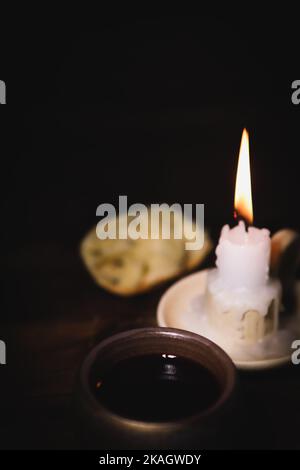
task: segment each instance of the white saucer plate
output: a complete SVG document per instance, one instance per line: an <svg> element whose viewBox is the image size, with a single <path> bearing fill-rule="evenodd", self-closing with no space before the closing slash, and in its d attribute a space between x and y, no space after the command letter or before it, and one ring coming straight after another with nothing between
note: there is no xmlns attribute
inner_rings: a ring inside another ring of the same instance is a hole
<svg viewBox="0 0 300 470"><path fill-rule="evenodd" d="M189 275L177 282L168 289L162 297L159 303L157 311L157 321L159 326L164 327L172 327L190 331L210 339L224 349L238 368L246 370L254 370L274 368L284 364L292 363L291 358L293 352L292 345L293 340L300 339L300 316L281 316L280 323L280 327L277 333L262 340L259 344L243 346L232 343L229 338L214 330L209 323L205 309L203 299L206 287L206 281L208 270L203 270Z"/></svg>

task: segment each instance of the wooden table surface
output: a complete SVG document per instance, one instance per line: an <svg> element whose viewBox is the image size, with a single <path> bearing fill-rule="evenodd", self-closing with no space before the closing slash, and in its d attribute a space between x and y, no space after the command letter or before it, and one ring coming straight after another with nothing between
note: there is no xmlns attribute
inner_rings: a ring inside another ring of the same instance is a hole
<svg viewBox="0 0 300 470"><path fill-rule="evenodd" d="M31 448L70 449L85 448L80 433L80 425L72 401L74 381L80 365L87 352L102 338L116 332L132 328L155 325L155 313L158 300L167 287L166 285L153 292L127 299L115 297L96 286L85 270L78 255L77 246L69 247L50 243L42 246L30 245L9 257L3 282L5 308L10 311L10 320L1 327L1 337L7 341L7 365L1 367L0 438L0 448ZM300 375L298 366L290 366L274 370L248 373L239 372L240 388L245 415L239 439L233 443L236 448L300 448L299 432L300 402L299 397ZM12 321L13 312L16 316L16 321ZM205 266L212 262L210 258ZM230 434L230 422L227 430Z"/></svg>

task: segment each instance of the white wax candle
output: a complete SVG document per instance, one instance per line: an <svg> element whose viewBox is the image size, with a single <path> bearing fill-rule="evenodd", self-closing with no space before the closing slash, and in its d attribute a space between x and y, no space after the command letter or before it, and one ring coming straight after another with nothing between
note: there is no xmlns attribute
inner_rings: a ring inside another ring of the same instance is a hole
<svg viewBox="0 0 300 470"><path fill-rule="evenodd" d="M226 287L235 289L240 288L253 289L263 285L268 281L271 242L270 239L270 232L266 229L259 229L254 227L250 227L246 230L244 222L240 221L238 225L232 229L227 225L223 227L216 251L217 259L216 263L220 280Z"/></svg>

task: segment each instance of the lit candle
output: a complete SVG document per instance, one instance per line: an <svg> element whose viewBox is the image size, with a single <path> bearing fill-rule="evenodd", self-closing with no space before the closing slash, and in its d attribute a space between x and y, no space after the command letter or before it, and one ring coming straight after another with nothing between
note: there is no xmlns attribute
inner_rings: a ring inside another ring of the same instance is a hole
<svg viewBox="0 0 300 470"><path fill-rule="evenodd" d="M244 221L240 221L238 225L231 230L228 225L223 227L216 252L217 256L217 260L216 264L218 268L220 277L224 283L229 287L243 287L252 288L257 287L266 283L268 279L271 246L270 233L267 229L259 229L251 226L247 231ZM235 198L234 202L235 208L235 214L240 216L250 224L253 222L253 212L251 182L250 167L249 142L248 132L244 129L242 136L239 157L236 181Z"/></svg>
<svg viewBox="0 0 300 470"><path fill-rule="evenodd" d="M249 138L246 129L244 129L241 142L236 182L235 199L235 213L243 219L231 230L227 224L223 227L216 251L217 259L216 264L217 268L211 271L208 277L206 299L211 322L224 333L230 334L233 339L249 342L255 342L267 334L274 332L277 328L280 296L280 286L277 281L269 280L270 251L271 247L270 232L266 229L260 229L253 227L246 228L244 220L250 225L253 221L253 215L249 147Z"/></svg>
<svg viewBox="0 0 300 470"><path fill-rule="evenodd" d="M218 268L220 277L227 287L234 288L244 287L247 288L254 288L265 284L268 280L271 240L270 242L270 232L266 229L259 229L254 227L250 227L246 230L244 221L240 221L238 225L231 230L228 225L223 227L216 251L217 257L216 264Z"/></svg>

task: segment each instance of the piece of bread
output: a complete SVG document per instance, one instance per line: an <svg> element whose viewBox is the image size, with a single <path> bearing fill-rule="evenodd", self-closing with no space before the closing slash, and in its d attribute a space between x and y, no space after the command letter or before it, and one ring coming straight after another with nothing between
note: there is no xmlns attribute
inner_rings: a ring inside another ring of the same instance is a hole
<svg viewBox="0 0 300 470"><path fill-rule="evenodd" d="M277 277L280 281L282 285L282 302L286 313L287 312L292 313L296 311L298 301L295 286L295 281L297 272L300 266L300 234L294 230L288 229L283 229L273 234L271 241L271 251L270 272L273 277Z"/></svg>
<svg viewBox="0 0 300 470"><path fill-rule="evenodd" d="M193 240L181 239L145 239L131 240L109 239L101 240L97 236L95 227L84 238L80 247L81 256L85 265L97 284L111 292L119 295L128 296L137 294L147 291L160 284L193 269L202 262L212 248L212 243L208 234L206 233L203 247L199 250L185 250L185 243ZM171 226L171 237L175 228Z"/></svg>
<svg viewBox="0 0 300 470"><path fill-rule="evenodd" d="M296 271L300 264L300 234L291 229L283 229L273 234L271 241L271 254L270 269L272 275L280 277L282 276L287 277L295 277Z"/></svg>

